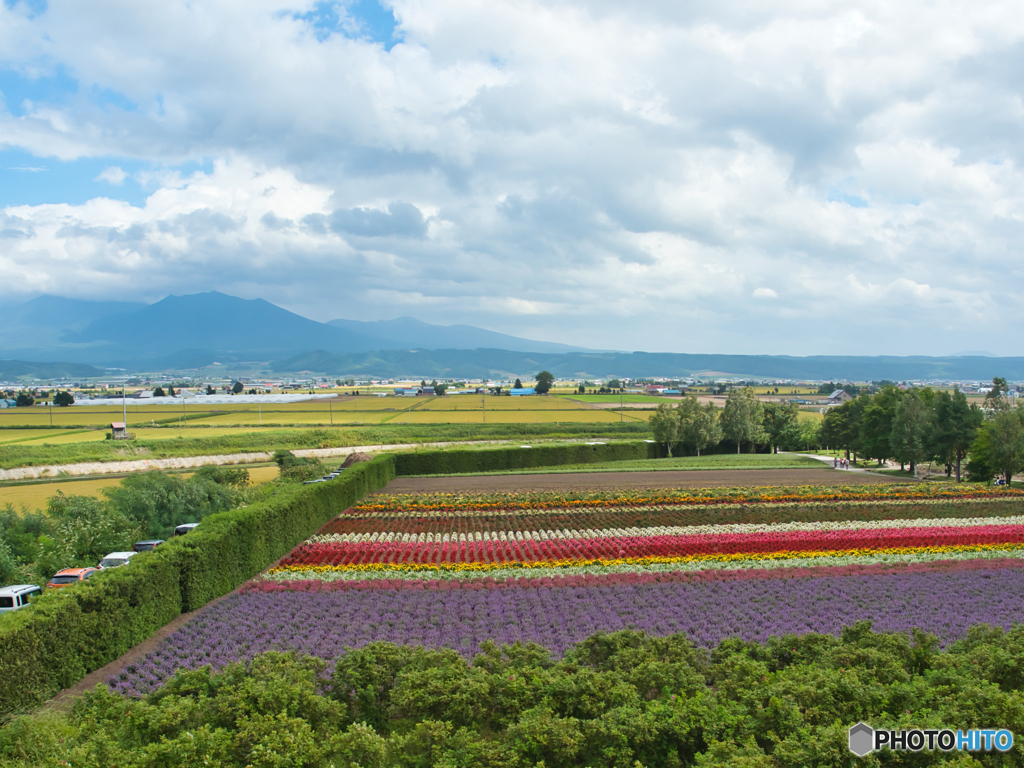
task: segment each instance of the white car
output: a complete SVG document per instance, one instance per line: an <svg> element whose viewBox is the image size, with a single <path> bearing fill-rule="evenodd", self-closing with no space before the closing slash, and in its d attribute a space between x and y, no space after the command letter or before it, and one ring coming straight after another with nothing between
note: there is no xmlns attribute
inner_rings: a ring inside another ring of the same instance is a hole
<svg viewBox="0 0 1024 768"><path fill-rule="evenodd" d="M98 565L99 568L104 569L126 565L130 560L137 553L133 551L115 552L110 553L102 559Z"/></svg>
<svg viewBox="0 0 1024 768"><path fill-rule="evenodd" d="M28 605L42 594L42 589L36 585L12 585L0 589L0 612L9 612L24 607Z"/></svg>

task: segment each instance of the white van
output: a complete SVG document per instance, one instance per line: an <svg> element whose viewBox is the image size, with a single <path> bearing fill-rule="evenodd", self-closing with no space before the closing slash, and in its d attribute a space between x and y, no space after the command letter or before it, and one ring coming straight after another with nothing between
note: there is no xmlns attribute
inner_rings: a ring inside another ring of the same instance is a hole
<svg viewBox="0 0 1024 768"><path fill-rule="evenodd" d="M36 585L12 585L0 589L0 613L13 611L28 605L42 594L42 589Z"/></svg>
<svg viewBox="0 0 1024 768"><path fill-rule="evenodd" d="M126 552L114 552L110 553L101 560L98 567L104 569L126 565L137 552L132 551Z"/></svg>

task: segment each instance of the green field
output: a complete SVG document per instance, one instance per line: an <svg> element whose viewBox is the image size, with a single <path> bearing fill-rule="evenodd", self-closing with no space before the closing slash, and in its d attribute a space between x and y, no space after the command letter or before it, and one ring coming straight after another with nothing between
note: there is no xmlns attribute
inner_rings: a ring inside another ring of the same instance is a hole
<svg viewBox="0 0 1024 768"><path fill-rule="evenodd" d="M576 401L582 403L611 403L616 404L621 403L649 403L656 405L663 402L678 403L678 400L670 396L657 396L638 394L624 394L620 396L615 394L593 395L585 395L574 394L559 396L563 400Z"/></svg>

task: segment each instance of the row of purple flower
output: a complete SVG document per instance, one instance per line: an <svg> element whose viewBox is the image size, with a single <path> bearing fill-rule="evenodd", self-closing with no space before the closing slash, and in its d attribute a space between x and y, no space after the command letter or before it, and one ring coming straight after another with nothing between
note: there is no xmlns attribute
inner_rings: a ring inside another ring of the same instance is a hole
<svg viewBox="0 0 1024 768"><path fill-rule="evenodd" d="M454 649L470 658L487 639L502 645L519 641L540 643L557 655L592 634L634 628L658 635L682 632L699 645L710 648L729 636L762 642L772 635L815 632L836 634L855 621L872 620L877 631L907 632L916 627L935 633L944 645L965 636L969 627L980 622L1007 628L1024 618L1024 568L856 575L788 579L468 591L379 590L363 592L261 593L236 594L208 608L139 663L124 670L110 681L113 689L135 697L156 688L179 668L219 667L271 650L292 650L333 660L349 649L380 640Z"/></svg>

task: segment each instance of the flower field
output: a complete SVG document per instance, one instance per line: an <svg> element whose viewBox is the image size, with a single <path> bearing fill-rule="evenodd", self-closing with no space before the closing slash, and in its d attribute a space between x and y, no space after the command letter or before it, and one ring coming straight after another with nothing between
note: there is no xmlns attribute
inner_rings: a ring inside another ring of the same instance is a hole
<svg viewBox="0 0 1024 768"><path fill-rule="evenodd" d="M772 635L813 632L835 633L858 620L872 620L876 629L905 632L919 626L946 643L962 637L973 623L1008 626L1024 621L1024 495L987 488L943 485L831 489L751 489L550 498L506 497L378 497L345 511L275 566L199 616L143 662L112 679L113 688L138 695L155 687L178 667L219 666L269 650L296 650L333 660L347 649L378 640L451 648L471 656L485 640L539 642L559 654L594 632L634 628L657 634L682 632L708 648L731 636L760 641Z"/></svg>

